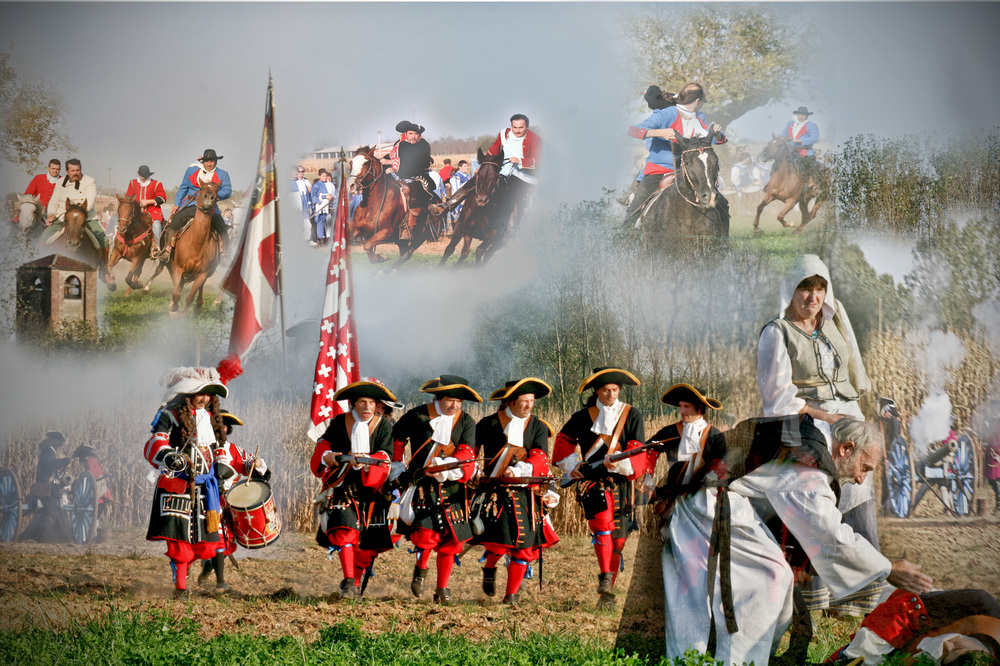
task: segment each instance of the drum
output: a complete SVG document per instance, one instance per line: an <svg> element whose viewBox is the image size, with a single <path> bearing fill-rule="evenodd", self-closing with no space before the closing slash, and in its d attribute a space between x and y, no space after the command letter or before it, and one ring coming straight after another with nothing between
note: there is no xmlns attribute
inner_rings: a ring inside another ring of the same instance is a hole
<svg viewBox="0 0 1000 666"><path fill-rule="evenodd" d="M274 542L280 534L281 526L270 487L265 481L253 480L245 483L239 483L226 493L226 501L231 515L234 539L240 545L249 549L262 548Z"/></svg>

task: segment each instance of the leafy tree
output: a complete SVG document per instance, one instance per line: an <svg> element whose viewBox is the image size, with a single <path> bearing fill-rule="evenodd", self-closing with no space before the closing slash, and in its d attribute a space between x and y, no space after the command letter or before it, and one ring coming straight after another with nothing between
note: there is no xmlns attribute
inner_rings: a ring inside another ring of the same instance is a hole
<svg viewBox="0 0 1000 666"><path fill-rule="evenodd" d="M29 174L42 167L40 156L44 151L59 150L73 151L77 148L70 142L65 130L65 118L66 104L62 95L45 81L23 81L9 64L10 52L0 51L0 159L22 167Z"/></svg>
<svg viewBox="0 0 1000 666"><path fill-rule="evenodd" d="M776 10L740 5L711 5L679 10L675 7L642 9L628 15L623 26L632 59L637 88L654 82L675 94L685 84L692 81L700 83L708 92L704 110L709 118L723 126L752 110L781 100L801 82L809 56L805 38L811 33L803 25L789 26Z"/></svg>

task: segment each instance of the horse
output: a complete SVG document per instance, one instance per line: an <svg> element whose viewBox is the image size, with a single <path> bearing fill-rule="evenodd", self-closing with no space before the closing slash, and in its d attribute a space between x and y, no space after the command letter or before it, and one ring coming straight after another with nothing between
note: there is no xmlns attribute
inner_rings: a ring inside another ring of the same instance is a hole
<svg viewBox="0 0 1000 666"><path fill-rule="evenodd" d="M757 209L753 227L755 236L763 235L758 225L763 208L776 199L786 203L777 216L778 221L786 228L793 225L785 221L785 217L797 204L801 213L801 223L793 232L799 234L806 224L814 218L821 202L827 197L821 182L826 169L817 165L813 173L806 174L805 160L792 149L784 138L772 134L772 139L763 149L760 156L761 161L774 161L769 180L764 191L764 196ZM810 212L808 204L814 198L815 202Z"/></svg>
<svg viewBox="0 0 1000 666"><path fill-rule="evenodd" d="M123 257L132 263L126 278L127 289L124 296L129 296L133 289L143 289L139 278L153 243L152 218L147 212L142 210L137 200L133 197L116 195L118 203L118 227L108 265L110 271Z"/></svg>
<svg viewBox="0 0 1000 666"><path fill-rule="evenodd" d="M115 291L116 287L114 279L102 258L102 249L99 242L87 227L88 212L89 206L87 200L76 204L67 198L61 228L46 239L40 238L37 245L41 250L50 249L69 257L74 258L96 268L103 279L109 291Z"/></svg>
<svg viewBox="0 0 1000 666"><path fill-rule="evenodd" d="M502 245L508 234L509 223L516 200L515 189L520 186L511 180L520 180L499 176L504 163L503 150L496 156L484 154L480 147L477 157L480 166L475 175L465 186L473 189L463 200L463 206L455 223L452 237L438 265L443 266L454 252L459 242L463 244L456 266L461 265L468 256L473 238L483 240L476 250L475 265L485 264Z"/></svg>
<svg viewBox="0 0 1000 666"><path fill-rule="evenodd" d="M729 234L729 219L728 204L717 188L719 168L719 160L712 147L714 133L710 132L707 136L687 138L678 135L674 140L676 172L673 183L661 190L644 206L636 223L636 228L648 224L648 230L656 234L679 236L727 238Z"/></svg>
<svg viewBox="0 0 1000 666"><path fill-rule="evenodd" d="M353 194L361 193L364 197L354 213L350 236L360 238L363 242L363 248L372 264L384 262L385 258L375 251L380 243L395 242L399 248L399 258L384 272L391 273L411 257L414 252L429 236L426 205L419 216L415 217L407 211L405 196L400 186L384 169L380 161L374 154L375 146L363 146L351 160L351 172L348 179L348 190ZM410 187L420 187L415 183Z"/></svg>
<svg viewBox="0 0 1000 666"><path fill-rule="evenodd" d="M195 213L190 223L183 230L178 230L170 263L170 271L173 283L173 291L168 309L171 314L177 313L182 289L189 281L191 285L182 316L186 316L188 310L197 293L195 315L200 314L203 304L203 288L207 279L213 275L221 260L221 241L212 231L212 219L218 197L218 183L210 182L202 184L195 196ZM158 266L151 279L150 283L163 269L166 264L159 262ZM149 291L149 283L144 289Z"/></svg>
<svg viewBox="0 0 1000 666"><path fill-rule="evenodd" d="M36 239L44 229L44 223L46 215L45 209L42 205L40 200L37 196L28 194L19 194L16 204L18 212L17 222L19 230L24 233L32 236Z"/></svg>

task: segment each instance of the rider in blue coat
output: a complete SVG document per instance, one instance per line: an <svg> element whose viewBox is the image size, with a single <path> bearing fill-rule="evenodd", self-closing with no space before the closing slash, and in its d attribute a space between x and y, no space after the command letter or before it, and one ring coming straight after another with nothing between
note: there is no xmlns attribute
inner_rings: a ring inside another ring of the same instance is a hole
<svg viewBox="0 0 1000 666"><path fill-rule="evenodd" d="M789 144L801 157L814 157L813 145L818 142L820 137L818 128L816 124L808 120L808 116L813 114L805 106L801 106L792 113L796 115L796 120L788 121L781 135L788 140Z"/></svg>
<svg viewBox="0 0 1000 666"><path fill-rule="evenodd" d="M218 184L218 201L231 198L232 189L229 173L216 167L218 160L222 159L214 149L206 149L198 160L202 165L192 165L187 168L179 186L169 224L164 230L160 245L166 249L159 256L160 261L167 262L172 252L177 232L185 226L194 217L197 194L203 182L214 182ZM228 229L217 203L212 218L212 228L218 234L223 247L228 239Z"/></svg>

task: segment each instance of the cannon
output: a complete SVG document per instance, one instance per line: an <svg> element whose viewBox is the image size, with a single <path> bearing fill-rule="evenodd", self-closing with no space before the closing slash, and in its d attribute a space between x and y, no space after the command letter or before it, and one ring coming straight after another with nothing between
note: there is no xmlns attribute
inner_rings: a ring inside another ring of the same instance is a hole
<svg viewBox="0 0 1000 666"><path fill-rule="evenodd" d="M72 529L74 543L87 544L92 542L96 533L99 500L96 481L89 471L83 471L75 480L70 477L63 479L59 485L53 487L53 492L58 493L58 510L66 512ZM10 469L0 470L0 542L11 542L16 541L20 531L22 517L38 513L42 509L40 497L30 494L22 500L17 478Z"/></svg>

